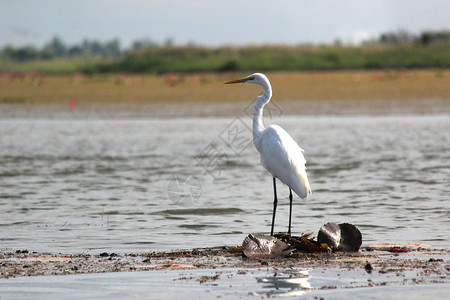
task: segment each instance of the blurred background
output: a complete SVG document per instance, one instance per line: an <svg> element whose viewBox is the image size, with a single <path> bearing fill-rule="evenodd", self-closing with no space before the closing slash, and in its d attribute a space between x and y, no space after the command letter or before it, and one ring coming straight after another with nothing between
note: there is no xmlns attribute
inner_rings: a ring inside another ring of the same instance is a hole
<svg viewBox="0 0 450 300"><path fill-rule="evenodd" d="M270 1L228 1L224 2L198 1L193 2L136 0L128 1L7 1L0 2L0 104L53 104L39 111L51 113L53 109L93 111L96 103L101 103L105 110L115 111L118 102L123 104L119 109L142 113L142 105L160 103L151 107L152 115L201 115L216 114L235 115L239 110L214 106L210 102L227 101L246 101L255 96L255 89L242 90L226 88L218 84L226 80L256 72L271 73L272 81L277 83L274 97L279 100L316 100L431 99L438 102L447 97L450 91L446 80L450 63L450 23L446 13L450 9L448 1L380 1L368 4L364 1L322 1L316 4L305 1L285 1L281 4ZM332 113L349 112L342 103L331 112L326 106L309 102L302 111L288 109L293 113ZM202 105L181 104L167 107L167 102L208 102L207 109ZM16 113L15 109L3 106L0 113L10 115ZM434 102L425 110L433 110L436 106ZM377 106L377 112L384 104Z"/></svg>
<svg viewBox="0 0 450 300"><path fill-rule="evenodd" d="M268 232L272 206L271 177L259 164L258 154L251 143L251 118L253 102L261 89L253 85L227 86L223 82L258 72L266 72L272 83L275 97L266 111L266 124L277 123L286 128L304 149L313 193L310 199L295 202L294 232L315 231L328 221L353 223L362 229L364 242L425 243L448 248L449 220L448 216L450 104L450 2L445 0L325 1L208 1L204 0L182 1L123 0L113 1L1 0L0 5L0 229L0 246L44 250L84 251L111 248L118 251L239 244L248 232ZM278 231L286 227L287 201L281 200ZM232 132L246 142L236 151Z"/></svg>
<svg viewBox="0 0 450 300"><path fill-rule="evenodd" d="M127 73L152 74L243 71L295 71L417 69L432 68L445 69L449 67L450 22L447 16L450 6L447 1L432 0L425 4L421 1L380 1L370 4L360 1L322 1L316 4L305 1L285 1L281 4L276 4L271 1L228 1L224 2L198 1L193 2L136 0L128 1L29 1L6 1L0 3L0 71L4 72L43 72L47 74L96 74ZM167 80L176 85L177 78Z"/></svg>

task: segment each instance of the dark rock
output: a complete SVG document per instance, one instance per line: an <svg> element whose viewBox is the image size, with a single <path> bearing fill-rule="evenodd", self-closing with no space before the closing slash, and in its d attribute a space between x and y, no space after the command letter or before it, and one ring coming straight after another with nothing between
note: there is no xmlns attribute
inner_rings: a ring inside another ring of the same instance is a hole
<svg viewBox="0 0 450 300"><path fill-rule="evenodd" d="M367 263L364 268L365 268L365 270L369 273L371 273L373 270L373 266L369 263Z"/></svg>
<svg viewBox="0 0 450 300"><path fill-rule="evenodd" d="M268 266L268 262L266 261L259 261L261 262L261 266L262 265Z"/></svg>

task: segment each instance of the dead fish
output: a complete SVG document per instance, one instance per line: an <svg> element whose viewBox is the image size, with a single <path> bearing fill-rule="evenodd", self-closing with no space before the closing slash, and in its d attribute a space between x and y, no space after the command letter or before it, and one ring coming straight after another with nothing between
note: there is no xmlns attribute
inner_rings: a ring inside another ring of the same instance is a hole
<svg viewBox="0 0 450 300"><path fill-rule="evenodd" d="M249 258L259 258L266 257L264 258L275 257L281 257L287 255L295 249L290 249L288 245L275 237L262 234L254 233L250 233L244 240L242 245L242 249L245 256Z"/></svg>

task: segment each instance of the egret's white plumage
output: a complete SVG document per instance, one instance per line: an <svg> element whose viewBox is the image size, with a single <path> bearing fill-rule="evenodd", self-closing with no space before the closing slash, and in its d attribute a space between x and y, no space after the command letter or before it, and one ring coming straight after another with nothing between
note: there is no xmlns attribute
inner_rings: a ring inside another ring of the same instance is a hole
<svg viewBox="0 0 450 300"><path fill-rule="evenodd" d="M272 175L288 186L301 198L306 198L310 191L310 187L305 166L306 161L303 155L302 150L289 134L284 129L277 125L269 125L264 131L259 141L255 141L255 144L260 142L260 149L258 149L261 155L261 162L264 168L268 170Z"/></svg>
<svg viewBox="0 0 450 300"><path fill-rule="evenodd" d="M251 83L260 85L264 91L263 95L257 97L255 104L253 118L253 139L256 149L260 152L262 166L271 173L274 179L274 207L271 233L273 236L273 230L277 200L275 178L277 178L295 192L300 198L306 198L311 191L305 167L306 161L303 155L303 151L290 135L284 129L277 125L272 125L265 127L263 120L263 110L272 97L272 91L270 83L267 77L263 74L259 73L255 73L245 78L226 82L226 84L237 83ZM289 232L290 234L290 229L292 209L292 195L290 192L290 205Z"/></svg>

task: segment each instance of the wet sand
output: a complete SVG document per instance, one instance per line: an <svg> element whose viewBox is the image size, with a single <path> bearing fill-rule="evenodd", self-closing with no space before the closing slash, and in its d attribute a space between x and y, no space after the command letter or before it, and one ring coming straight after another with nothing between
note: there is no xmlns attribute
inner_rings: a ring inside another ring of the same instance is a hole
<svg viewBox="0 0 450 300"><path fill-rule="evenodd" d="M67 255L63 253L42 253L25 250L9 250L5 249L0 252L0 294L4 283L18 277L68 275L103 273L109 274L119 272L132 272L149 271L148 276L153 277L163 273L172 274L172 284L185 283L214 286L235 276L247 275L257 281L262 279L283 282L293 278L322 278L320 282L313 285L290 284L287 291L315 291L346 288L401 286L428 286L432 284L439 285L446 292L450 292L450 252L446 250L425 248L421 245L393 246L395 245L374 245L362 248L357 253L320 253L314 254L297 252L289 257L281 258L272 258L250 259L243 257L240 246L229 246L162 252L140 253L81 253ZM267 295L276 295L277 289L267 291ZM311 277L311 272L317 275ZM361 276L366 279L361 281Z"/></svg>

